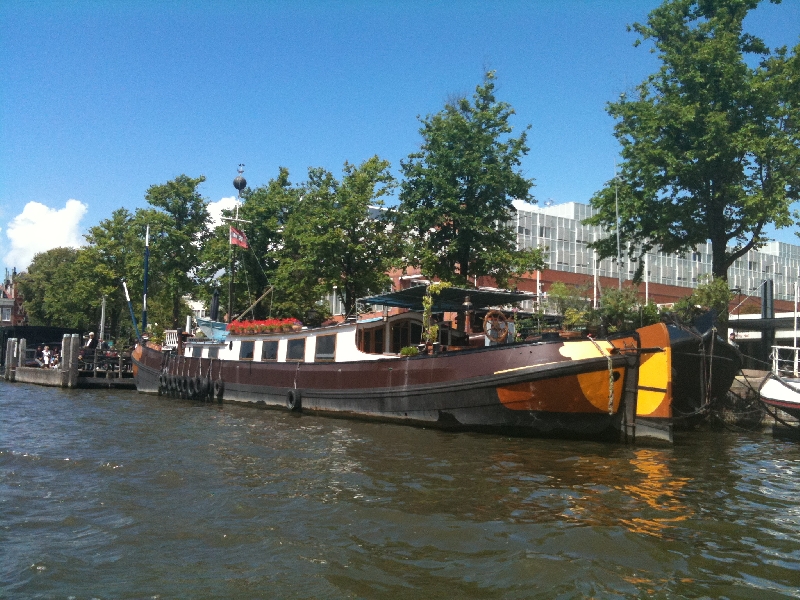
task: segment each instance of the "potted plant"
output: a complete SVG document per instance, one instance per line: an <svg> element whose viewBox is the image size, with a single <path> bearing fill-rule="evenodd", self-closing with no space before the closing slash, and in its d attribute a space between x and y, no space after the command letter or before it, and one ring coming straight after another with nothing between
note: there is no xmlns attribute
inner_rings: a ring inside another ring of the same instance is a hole
<svg viewBox="0 0 800 600"><path fill-rule="evenodd" d="M434 297L439 295L442 290L451 287L451 284L447 282L434 282L427 287L426 294L423 298L423 339L427 345L431 345L438 340L439 326L432 323L432 309L434 301Z"/></svg>

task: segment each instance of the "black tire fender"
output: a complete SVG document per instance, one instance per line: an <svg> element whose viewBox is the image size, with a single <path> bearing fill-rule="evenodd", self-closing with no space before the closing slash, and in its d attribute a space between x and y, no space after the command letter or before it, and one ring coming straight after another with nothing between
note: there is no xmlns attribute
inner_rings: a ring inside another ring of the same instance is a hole
<svg viewBox="0 0 800 600"><path fill-rule="evenodd" d="M223 399L224 391L224 382L220 377L214 381L213 386L213 393L214 397L221 401Z"/></svg>
<svg viewBox="0 0 800 600"><path fill-rule="evenodd" d="M297 412L301 411L302 405L302 397L300 389L290 389L287 393L287 398L286 403L287 407L290 411Z"/></svg>

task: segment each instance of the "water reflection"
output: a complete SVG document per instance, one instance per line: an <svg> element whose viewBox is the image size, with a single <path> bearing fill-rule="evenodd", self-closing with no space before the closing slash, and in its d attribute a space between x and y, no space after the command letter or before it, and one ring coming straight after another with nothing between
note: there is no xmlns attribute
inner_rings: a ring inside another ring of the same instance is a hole
<svg viewBox="0 0 800 600"><path fill-rule="evenodd" d="M647 449L636 449L630 462L636 471L630 475L634 483L627 483L621 487L634 501L646 504L642 510L632 507L635 516L628 518L622 518L620 522L634 532L662 537L667 534L670 527L693 516L694 512L683 501L683 491L690 480L686 477L677 477L670 471L670 452Z"/></svg>

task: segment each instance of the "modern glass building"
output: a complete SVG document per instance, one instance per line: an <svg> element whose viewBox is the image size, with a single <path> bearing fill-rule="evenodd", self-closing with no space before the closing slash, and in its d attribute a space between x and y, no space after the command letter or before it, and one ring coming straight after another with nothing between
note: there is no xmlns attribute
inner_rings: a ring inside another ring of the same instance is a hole
<svg viewBox="0 0 800 600"><path fill-rule="evenodd" d="M601 228L583 225L581 221L593 215L593 209L589 205L571 202L552 206L539 206L515 202L517 212L512 221L520 248L548 247L546 259L550 270L617 279L620 275L618 263L611 258L598 261L594 252L587 244L610 235ZM763 282L770 278L774 283L774 299L794 300L794 286L800 272L800 246L774 241L757 250L752 250L733 264L728 273L730 288L737 288L745 295L760 297ZM696 288L701 274L711 274L711 243L697 246L696 251L683 256L655 251L647 254L645 260L645 282L685 288ZM626 261L627 251L623 247L622 278L627 281L633 277L637 264Z"/></svg>

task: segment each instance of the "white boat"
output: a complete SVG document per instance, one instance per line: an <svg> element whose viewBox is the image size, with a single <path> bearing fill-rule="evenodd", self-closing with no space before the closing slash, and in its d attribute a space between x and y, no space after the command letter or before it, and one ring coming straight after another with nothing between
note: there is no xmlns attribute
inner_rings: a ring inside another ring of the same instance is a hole
<svg viewBox="0 0 800 600"><path fill-rule="evenodd" d="M773 362L771 372L762 383L759 391L762 402L770 408L779 409L800 420L800 348L792 346L773 346L772 356Z"/></svg>

